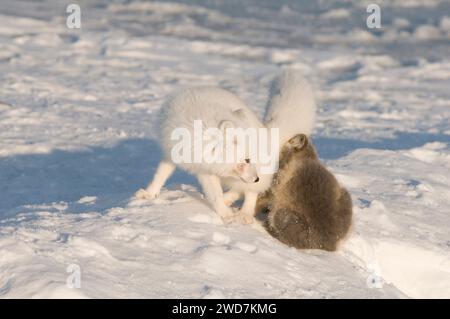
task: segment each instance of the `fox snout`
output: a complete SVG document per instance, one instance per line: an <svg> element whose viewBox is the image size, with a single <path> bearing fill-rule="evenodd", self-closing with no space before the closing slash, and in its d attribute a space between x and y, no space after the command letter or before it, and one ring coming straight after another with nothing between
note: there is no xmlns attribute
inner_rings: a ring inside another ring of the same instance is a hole
<svg viewBox="0 0 450 319"><path fill-rule="evenodd" d="M259 177L257 173L257 171L254 165L249 162L251 161L247 160L246 159L245 163L240 163L236 166L235 171L240 179L244 182L247 183L256 183L259 181Z"/></svg>
<svg viewBox="0 0 450 319"><path fill-rule="evenodd" d="M256 183L260 181L258 180L260 180L258 176L246 176L240 175L242 176L239 176L242 181L246 183Z"/></svg>

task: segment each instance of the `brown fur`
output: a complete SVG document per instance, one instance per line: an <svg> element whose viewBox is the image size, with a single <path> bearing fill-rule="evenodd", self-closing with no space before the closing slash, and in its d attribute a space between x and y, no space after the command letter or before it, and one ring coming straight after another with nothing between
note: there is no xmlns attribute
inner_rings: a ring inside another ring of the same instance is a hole
<svg viewBox="0 0 450 319"><path fill-rule="evenodd" d="M340 186L336 179L321 163L318 158L317 153L313 145L304 134L299 134L290 139L283 147L280 156L280 168L270 189L259 196L256 208L258 212L264 212L269 213L265 226L269 233L287 245L302 249L322 249L330 251L336 250L339 242L345 238L351 227L352 209L351 198L347 190Z"/></svg>

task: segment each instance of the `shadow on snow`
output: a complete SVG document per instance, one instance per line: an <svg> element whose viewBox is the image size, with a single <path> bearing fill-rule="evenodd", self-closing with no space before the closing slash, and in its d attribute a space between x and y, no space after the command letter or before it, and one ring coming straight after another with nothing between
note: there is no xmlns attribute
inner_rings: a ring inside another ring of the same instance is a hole
<svg viewBox="0 0 450 319"><path fill-rule="evenodd" d="M62 201L76 201L84 196L97 196L100 200L103 195L113 194L124 198L114 198L119 201L131 197L135 191L147 185L153 175L161 157L161 150L156 142L148 139L131 139L122 141L112 147L93 147L86 151L64 151L56 150L48 154L19 155L0 159L0 217L9 209L26 204L38 204ZM168 186L175 183L181 183L198 185L196 179L192 176L179 170L168 180Z"/></svg>

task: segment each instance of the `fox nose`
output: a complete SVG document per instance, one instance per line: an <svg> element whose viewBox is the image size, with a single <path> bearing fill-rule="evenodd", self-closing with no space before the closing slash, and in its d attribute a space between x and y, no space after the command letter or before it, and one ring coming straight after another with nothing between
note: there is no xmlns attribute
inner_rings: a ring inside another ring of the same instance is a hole
<svg viewBox="0 0 450 319"><path fill-rule="evenodd" d="M256 177L255 182L254 180L255 183L259 182L259 177Z"/></svg>

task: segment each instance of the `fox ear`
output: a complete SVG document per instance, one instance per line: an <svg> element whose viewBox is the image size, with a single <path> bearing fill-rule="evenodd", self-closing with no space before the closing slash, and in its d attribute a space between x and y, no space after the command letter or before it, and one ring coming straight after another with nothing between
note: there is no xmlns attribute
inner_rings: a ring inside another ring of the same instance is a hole
<svg viewBox="0 0 450 319"><path fill-rule="evenodd" d="M306 135L304 134L297 134L289 140L289 145L294 148L298 150L300 150L307 146L308 144L308 139Z"/></svg>

